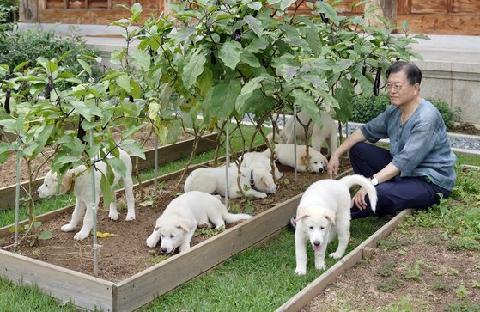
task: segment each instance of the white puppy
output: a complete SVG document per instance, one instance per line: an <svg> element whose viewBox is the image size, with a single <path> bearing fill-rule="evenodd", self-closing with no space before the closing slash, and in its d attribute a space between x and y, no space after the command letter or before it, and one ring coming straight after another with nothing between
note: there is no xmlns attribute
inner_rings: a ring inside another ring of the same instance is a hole
<svg viewBox="0 0 480 312"><path fill-rule="evenodd" d="M351 175L345 177L340 180L321 180L314 183L310 186L302 196L296 215L295 240L296 274L301 275L306 274L307 268L307 241L310 241L314 251L315 265L315 269L325 269L325 254L328 243L336 236L338 236L338 246L336 251L329 255L335 259L339 259L343 256L348 244L350 235L350 214L351 200L349 188L354 185L359 185L366 189L368 194L372 209L374 212L377 201L377 196L375 188L371 182L366 178L360 175Z"/></svg>
<svg viewBox="0 0 480 312"><path fill-rule="evenodd" d="M189 249L191 240L198 225L213 223L216 229L223 227L227 223L232 223L251 218L251 216L246 214L233 214L228 212L226 207L222 203L219 198L213 195L201 192L194 191L181 195L170 202L166 209L156 221L154 230L150 236L146 240L148 247L154 248L160 239L161 241L161 251L165 253L171 253L178 247L181 254Z"/></svg>
<svg viewBox="0 0 480 312"><path fill-rule="evenodd" d="M67 170L60 185L59 194L63 194L73 189L76 199L76 204L69 223L62 226L62 231L68 232L74 230L80 221L85 210L86 210L83 220L83 224L81 229L74 237L75 240L83 240L88 236L93 227L93 215L96 211L100 200L101 190L100 185L101 173L106 172L106 164L103 162L98 162L95 166L98 170L95 171L95 201L93 201L91 171L87 170L83 165ZM133 184L131 176L132 165L130 156L124 150L119 150L120 154L119 157L126 167L125 177L123 178L125 189L125 194L128 210L127 215L125 220L129 221L136 219L135 210L135 201L133 193ZM50 171L46 175L43 184L38 188L39 198L45 198L57 194L58 176ZM109 216L113 221L118 219L118 212L115 197L114 200L110 205ZM121 177L119 173L114 171L114 184L116 184Z"/></svg>
<svg viewBox="0 0 480 312"><path fill-rule="evenodd" d="M338 135L337 125L328 112L321 111L321 125L314 125L312 121L308 128L308 134L312 141L312 145L315 150L320 151L321 146L325 146L329 148L329 153L332 154L337 148L337 133ZM304 112L302 111L296 114L302 123L292 116L287 119L284 127L276 136L276 143L281 143L294 144L296 135L297 144L307 144L306 137L303 125L307 125L311 118ZM270 140L272 137L272 132L267 136ZM295 136L293 133L294 131L294 121L295 123ZM328 145L326 145L326 140L330 141Z"/></svg>
<svg viewBox="0 0 480 312"><path fill-rule="evenodd" d="M243 159L241 163L241 167L244 168L262 168L267 170L271 173L270 159L269 155L264 154L266 153L260 152L249 152L244 154ZM275 163L274 161L274 163L275 177L278 181L283 175L278 169Z"/></svg>
<svg viewBox="0 0 480 312"><path fill-rule="evenodd" d="M277 160L282 164L290 167L295 168L296 167L298 172L308 172L319 173L323 172L328 162L325 156L324 156L318 151L310 147L309 150L309 158L307 155L306 145L296 145L296 160L295 157L295 148L294 144L275 144L275 152ZM268 149L263 152L267 157L270 157L270 150Z"/></svg>
<svg viewBox="0 0 480 312"><path fill-rule="evenodd" d="M226 171L225 166L216 168L199 168L192 171L185 181L184 192L198 191L208 193L217 193L223 196L226 194ZM260 198L266 198L268 193L276 193L276 185L269 170L260 168L244 168L240 167L240 184L243 191L247 197ZM241 194L237 181L238 175L238 167L233 164L229 167L228 192L229 198L239 198Z"/></svg>

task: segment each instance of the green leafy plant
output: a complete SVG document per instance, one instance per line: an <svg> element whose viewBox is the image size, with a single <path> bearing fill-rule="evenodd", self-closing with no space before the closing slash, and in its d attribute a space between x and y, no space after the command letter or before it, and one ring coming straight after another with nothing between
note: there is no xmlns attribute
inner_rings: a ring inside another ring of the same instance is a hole
<svg viewBox="0 0 480 312"><path fill-rule="evenodd" d="M390 106L390 101L387 95L383 94L378 96L370 95L372 96L358 96L354 97L353 102L352 121L362 123L366 123L384 111L389 104Z"/></svg>
<svg viewBox="0 0 480 312"><path fill-rule="evenodd" d="M7 64L12 71L17 66L25 62L29 62L27 66L34 66L37 59L41 57L48 59L57 58L67 70L76 74L80 73L83 69L77 61L77 55L87 55L91 57L98 57L98 52L91 48L87 47L83 40L79 37L74 36L70 37L61 37L51 32L39 30L24 30L18 29L10 31L3 37L0 36L0 64ZM93 68L93 77L98 77L101 69Z"/></svg>
<svg viewBox="0 0 480 312"><path fill-rule="evenodd" d="M0 3L0 39L4 37L6 31L13 29L15 23L18 19L18 0L3 0Z"/></svg>

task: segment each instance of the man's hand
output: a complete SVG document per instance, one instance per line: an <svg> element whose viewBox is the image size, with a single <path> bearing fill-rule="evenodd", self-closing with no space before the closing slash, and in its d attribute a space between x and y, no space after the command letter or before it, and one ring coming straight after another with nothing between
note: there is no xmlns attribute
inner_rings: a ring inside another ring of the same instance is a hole
<svg viewBox="0 0 480 312"><path fill-rule="evenodd" d="M337 175L339 168L340 163L339 161L339 157L334 153L333 155L332 153L330 160L327 165L327 171L331 178L333 178Z"/></svg>
<svg viewBox="0 0 480 312"><path fill-rule="evenodd" d="M367 207L368 206L366 200L367 191L363 188L361 188L354 196L352 199L352 205L356 205L360 210L365 210Z"/></svg>

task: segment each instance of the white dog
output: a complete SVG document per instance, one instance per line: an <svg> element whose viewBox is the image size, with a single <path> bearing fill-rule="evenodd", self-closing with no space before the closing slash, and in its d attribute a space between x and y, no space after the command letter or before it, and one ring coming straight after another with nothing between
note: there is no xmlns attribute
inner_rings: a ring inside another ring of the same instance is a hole
<svg viewBox="0 0 480 312"><path fill-rule="evenodd" d="M223 196L226 194L226 171L225 166L216 168L199 168L192 171L185 181L184 192L198 191L208 193L217 193ZM255 168L244 168L240 167L240 184L244 193L247 197L260 198L266 198L268 193L276 193L276 185L271 174L269 169ZM241 194L237 181L238 173L238 167L233 164L229 167L228 180L228 192L229 198L239 198Z"/></svg>
<svg viewBox="0 0 480 312"><path fill-rule="evenodd" d="M297 144L307 144L306 139L305 131L302 125L306 125L310 122L310 124L308 128L308 134L312 141L312 145L315 150L320 151L320 148L325 145L327 140L330 142L326 145L329 149L329 153L332 154L337 148L337 133L338 135L337 125L328 112L321 111L321 125L316 125L309 121L312 119L304 112L302 111L296 114L302 123L292 116L287 119L284 127L276 136L275 143L279 143L294 144L296 135ZM272 138L273 134L271 132L268 136L269 140ZM295 135L293 133L294 131L294 121L295 123Z"/></svg>
<svg viewBox="0 0 480 312"><path fill-rule="evenodd" d="M60 185L59 193L63 194L73 189L76 199L76 204L69 223L62 226L61 229L66 232L73 231L77 226L85 210L86 210L83 220L83 224L81 229L74 237L75 240L83 240L88 236L93 227L93 213L95 213L99 204L101 192L100 184L101 174L106 171L106 164L103 162L98 162L95 166L98 170L95 171L95 201L93 201L91 172L83 165L67 170ZM133 184L131 176L132 165L130 156L124 150L119 150L120 154L119 157L126 167L125 177L123 178L125 189L125 194L128 211L125 221L133 220L136 218L135 211L135 201L133 193ZM46 175L43 184L38 188L39 198L45 198L57 194L58 176L50 171ZM110 204L109 217L113 220L118 220L118 214L117 205L114 197L114 201ZM114 185L121 177L119 173L114 171Z"/></svg>
<svg viewBox="0 0 480 312"><path fill-rule="evenodd" d="M295 144L275 144L275 151L276 159L282 164L294 168L296 167L298 172L307 172L320 173L324 171L328 162L325 156L324 156L318 151L310 147L309 150L309 157L307 157L307 152L306 145L296 145L296 160L295 157ZM270 157L270 150L268 149L263 152L266 157Z"/></svg>
<svg viewBox="0 0 480 312"><path fill-rule="evenodd" d="M251 216L246 214L233 214L228 212L226 207L222 203L219 198L213 195L201 192L195 191L183 194L171 201L164 212L156 221L154 230L150 236L146 240L148 247L154 248L160 239L161 241L161 251L165 253L171 253L178 247L181 254L189 249L191 240L198 225L213 223L216 229L223 227L227 223L232 223L251 218Z"/></svg>
<svg viewBox="0 0 480 312"><path fill-rule="evenodd" d="M269 155L268 155L263 152L249 152L244 154L243 159L241 163L241 167L244 168L251 168L249 169L257 168L261 169L259 168L265 169L271 172L270 159ZM274 163L275 177L278 181L283 175L278 169L275 163L274 161Z"/></svg>
<svg viewBox="0 0 480 312"><path fill-rule="evenodd" d="M302 196L296 215L295 238L295 247L296 267L295 271L298 275L302 275L306 274L307 268L307 240L309 240L314 250L315 268L320 270L325 268L325 254L328 243L336 236L338 236L338 246L336 251L329 255L335 259L339 259L343 256L348 244L350 236L350 214L351 200L349 188L354 185L359 185L366 189L368 194L372 209L374 212L377 201L377 196L375 188L371 182L366 178L360 175L352 175L344 177L340 180L321 180L314 183L310 186Z"/></svg>

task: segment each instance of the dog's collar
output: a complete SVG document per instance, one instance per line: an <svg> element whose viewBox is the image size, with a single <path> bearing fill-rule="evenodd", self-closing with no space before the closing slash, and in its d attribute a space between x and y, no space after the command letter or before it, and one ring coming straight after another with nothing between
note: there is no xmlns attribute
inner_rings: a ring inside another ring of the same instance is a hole
<svg viewBox="0 0 480 312"><path fill-rule="evenodd" d="M259 190L258 190L255 184L255 182L253 176L253 169L251 170L250 179L250 185L251 189L252 189L258 192L262 192Z"/></svg>

